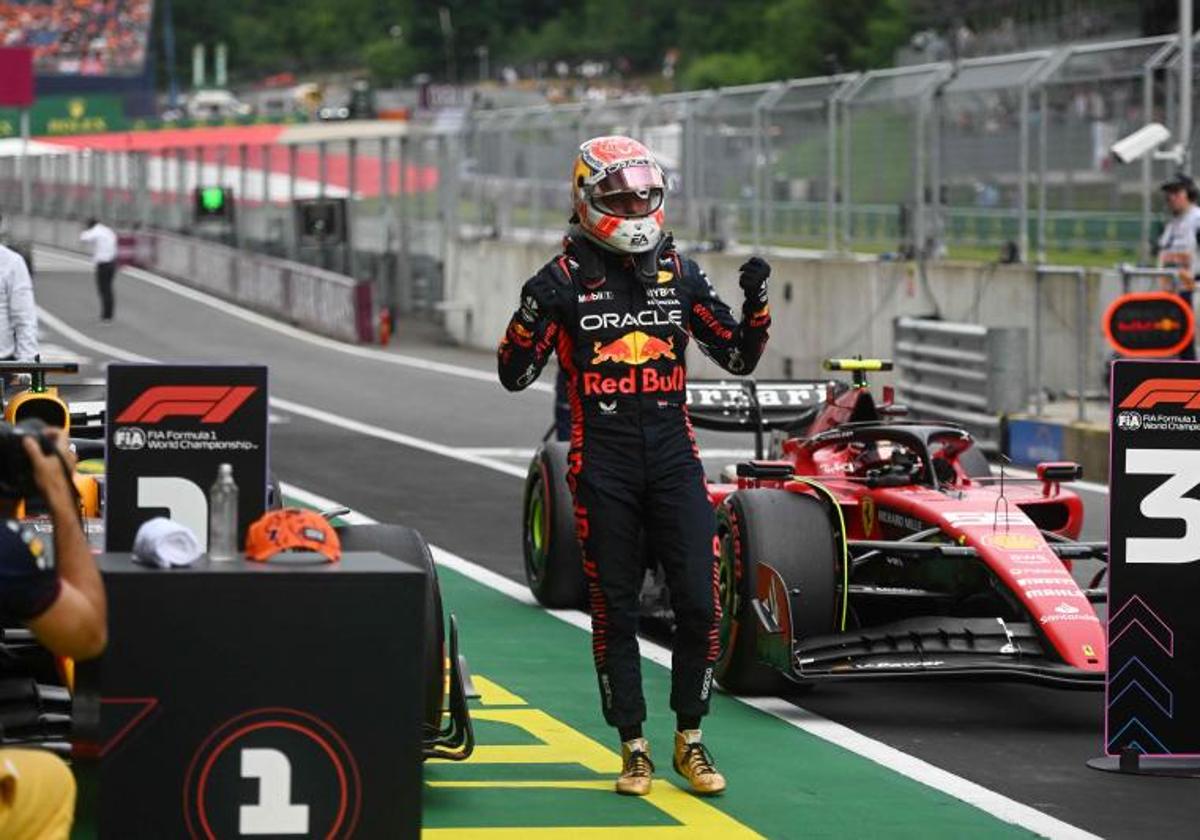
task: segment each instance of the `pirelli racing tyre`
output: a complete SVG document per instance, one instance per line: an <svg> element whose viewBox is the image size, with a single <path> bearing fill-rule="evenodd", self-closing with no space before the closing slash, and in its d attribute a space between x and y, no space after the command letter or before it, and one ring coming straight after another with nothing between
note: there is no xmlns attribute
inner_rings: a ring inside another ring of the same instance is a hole
<svg viewBox="0 0 1200 840"><path fill-rule="evenodd" d="M759 627L752 603L756 590L758 563L765 562L781 574L789 592L794 639L831 633L836 629L839 568L842 553L825 505L815 497L771 489L749 489L734 492L718 509L718 536L720 541L719 586L722 614L720 627L721 651L715 666L715 678L724 689L738 695L779 694L797 685L774 668L759 662L755 651Z"/></svg>
<svg viewBox="0 0 1200 840"><path fill-rule="evenodd" d="M423 707L425 724L440 729L444 702L445 680L445 631L442 602L436 569L428 545L419 532L404 526L387 524L341 525L336 529L340 540L342 551L376 551L426 570L427 574L425 621L425 640L423 653L425 680L423 688Z"/></svg>
<svg viewBox="0 0 1200 840"><path fill-rule="evenodd" d="M522 516L524 564L527 583L538 603L550 608L587 608L586 583L575 527L573 501L566 481L568 446L566 442L548 441L536 452L530 464L526 480Z"/></svg>

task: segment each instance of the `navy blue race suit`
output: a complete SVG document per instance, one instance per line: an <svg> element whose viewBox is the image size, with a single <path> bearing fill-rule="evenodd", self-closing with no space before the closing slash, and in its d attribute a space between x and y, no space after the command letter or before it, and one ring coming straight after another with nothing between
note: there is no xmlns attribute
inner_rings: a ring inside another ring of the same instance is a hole
<svg viewBox="0 0 1200 840"><path fill-rule="evenodd" d="M42 539L31 527L14 520L0 520L0 624L6 625L33 620L47 611L59 597L61 586L52 554L47 551Z"/></svg>
<svg viewBox="0 0 1200 840"><path fill-rule="evenodd" d="M534 382L553 350L566 374L571 416L571 442L568 476L587 581L593 631L593 650L606 722L624 728L645 720L637 639L639 596L645 572L640 535L644 529L647 549L664 570L677 625L673 655L671 707L678 715L698 718L707 712L718 639L719 610L714 512L707 496L703 471L685 404L685 352L690 336L700 341L714 360L733 374L751 373L765 348L770 318L765 302L745 303L741 323L718 297L700 267L667 246L658 253L636 258L603 252L583 240L569 241L567 251L542 268L557 282L556 313L532 323L517 310L498 349L499 377L506 388L515 392ZM579 263L580 248L591 249L583 271Z"/></svg>

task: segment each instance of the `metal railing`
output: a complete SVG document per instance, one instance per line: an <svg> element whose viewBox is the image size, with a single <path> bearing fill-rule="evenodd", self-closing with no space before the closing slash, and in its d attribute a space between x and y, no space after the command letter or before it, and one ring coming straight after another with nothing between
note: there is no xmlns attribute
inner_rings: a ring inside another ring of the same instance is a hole
<svg viewBox="0 0 1200 840"><path fill-rule="evenodd" d="M1176 125L1175 91L1180 79L1178 38L1162 36L743 86L577 103L469 111L462 120L421 125L359 124L292 127L286 141L221 144L202 134L179 145L134 144L106 149L35 143L34 154L23 158L16 144L0 157L0 207L57 219L96 215L117 224L194 234L190 191L199 184L232 188L240 211L227 243L331 267L374 283L377 299L392 304L413 297L410 288L428 273L411 268L420 258L433 263L449 284L450 243L465 232L480 236L543 235L565 226L570 162L581 140L603 133L632 133L647 142L665 167L671 187L667 222L684 241L818 252L866 251L991 258L1011 242L1028 262L1052 256L1078 263L1080 253L1123 259L1147 255L1155 175L1165 175L1170 164L1148 159L1127 168L1110 163L1110 142L1152 118ZM292 202L315 196L346 197L352 242L343 254L305 252L293 234Z"/></svg>
<svg viewBox="0 0 1200 840"><path fill-rule="evenodd" d="M952 420L970 431L983 451L998 453L1002 445L1001 435L1002 415L1025 410L1027 403L1027 334L1025 328L990 328L978 325L917 318L901 317L894 322L894 360L897 379L895 388L914 417Z"/></svg>
<svg viewBox="0 0 1200 840"><path fill-rule="evenodd" d="M287 260L268 257L204 240L153 231L137 232L131 250L138 255L137 265L282 320L348 342L370 342L373 337L372 297L370 285L343 275ZM18 216L8 219L11 230L17 237L71 251L80 251L80 226L65 220Z"/></svg>
<svg viewBox="0 0 1200 840"><path fill-rule="evenodd" d="M1118 268L1123 293L1134 291L1134 281L1143 280L1157 281L1173 289L1177 287L1179 282L1179 271L1174 268L1155 268L1138 266L1127 264L1121 264Z"/></svg>

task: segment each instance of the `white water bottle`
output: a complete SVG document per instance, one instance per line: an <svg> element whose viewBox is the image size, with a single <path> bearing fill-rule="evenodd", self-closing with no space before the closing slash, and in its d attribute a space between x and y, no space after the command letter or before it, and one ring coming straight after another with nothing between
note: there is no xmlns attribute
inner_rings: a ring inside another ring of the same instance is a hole
<svg viewBox="0 0 1200 840"><path fill-rule="evenodd" d="M233 479L232 466L226 463L219 465L217 478L210 491L209 504L209 514L208 557L213 561L232 561L238 554L237 536L238 500L238 488Z"/></svg>

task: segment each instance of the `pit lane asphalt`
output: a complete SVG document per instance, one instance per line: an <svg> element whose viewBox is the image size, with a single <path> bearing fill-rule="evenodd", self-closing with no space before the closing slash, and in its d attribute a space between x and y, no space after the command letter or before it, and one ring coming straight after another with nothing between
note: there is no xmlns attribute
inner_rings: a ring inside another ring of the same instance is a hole
<svg viewBox="0 0 1200 840"><path fill-rule="evenodd" d="M1060 819L1105 837L1194 836L1197 783L1182 780L1123 777L1088 770L1083 763L1100 752L1103 701L1100 693L1076 693L1015 684L863 683L825 686L793 699L797 704ZM253 326L240 319L126 275L117 279L117 323L101 327L91 273L76 261L40 251L35 289L39 305L81 332L101 342L159 360L268 364L272 395L451 447L531 448L549 423L551 399L546 391L510 396L497 385L348 355ZM522 485L518 478L441 455L382 441L277 409L271 439L273 467L281 479L340 501L378 519L416 526L434 543L511 578L521 580L519 516ZM491 356L467 352L414 336L402 342L403 353L491 372ZM84 375L98 376L106 359L43 326L43 339L91 358ZM1106 500L1100 493L1084 492L1090 523L1086 537L1102 539ZM702 445L745 446L744 442L721 437L702 439ZM887 836L864 826L865 835ZM522 466L519 455L507 463ZM803 814L795 815L802 832Z"/></svg>

